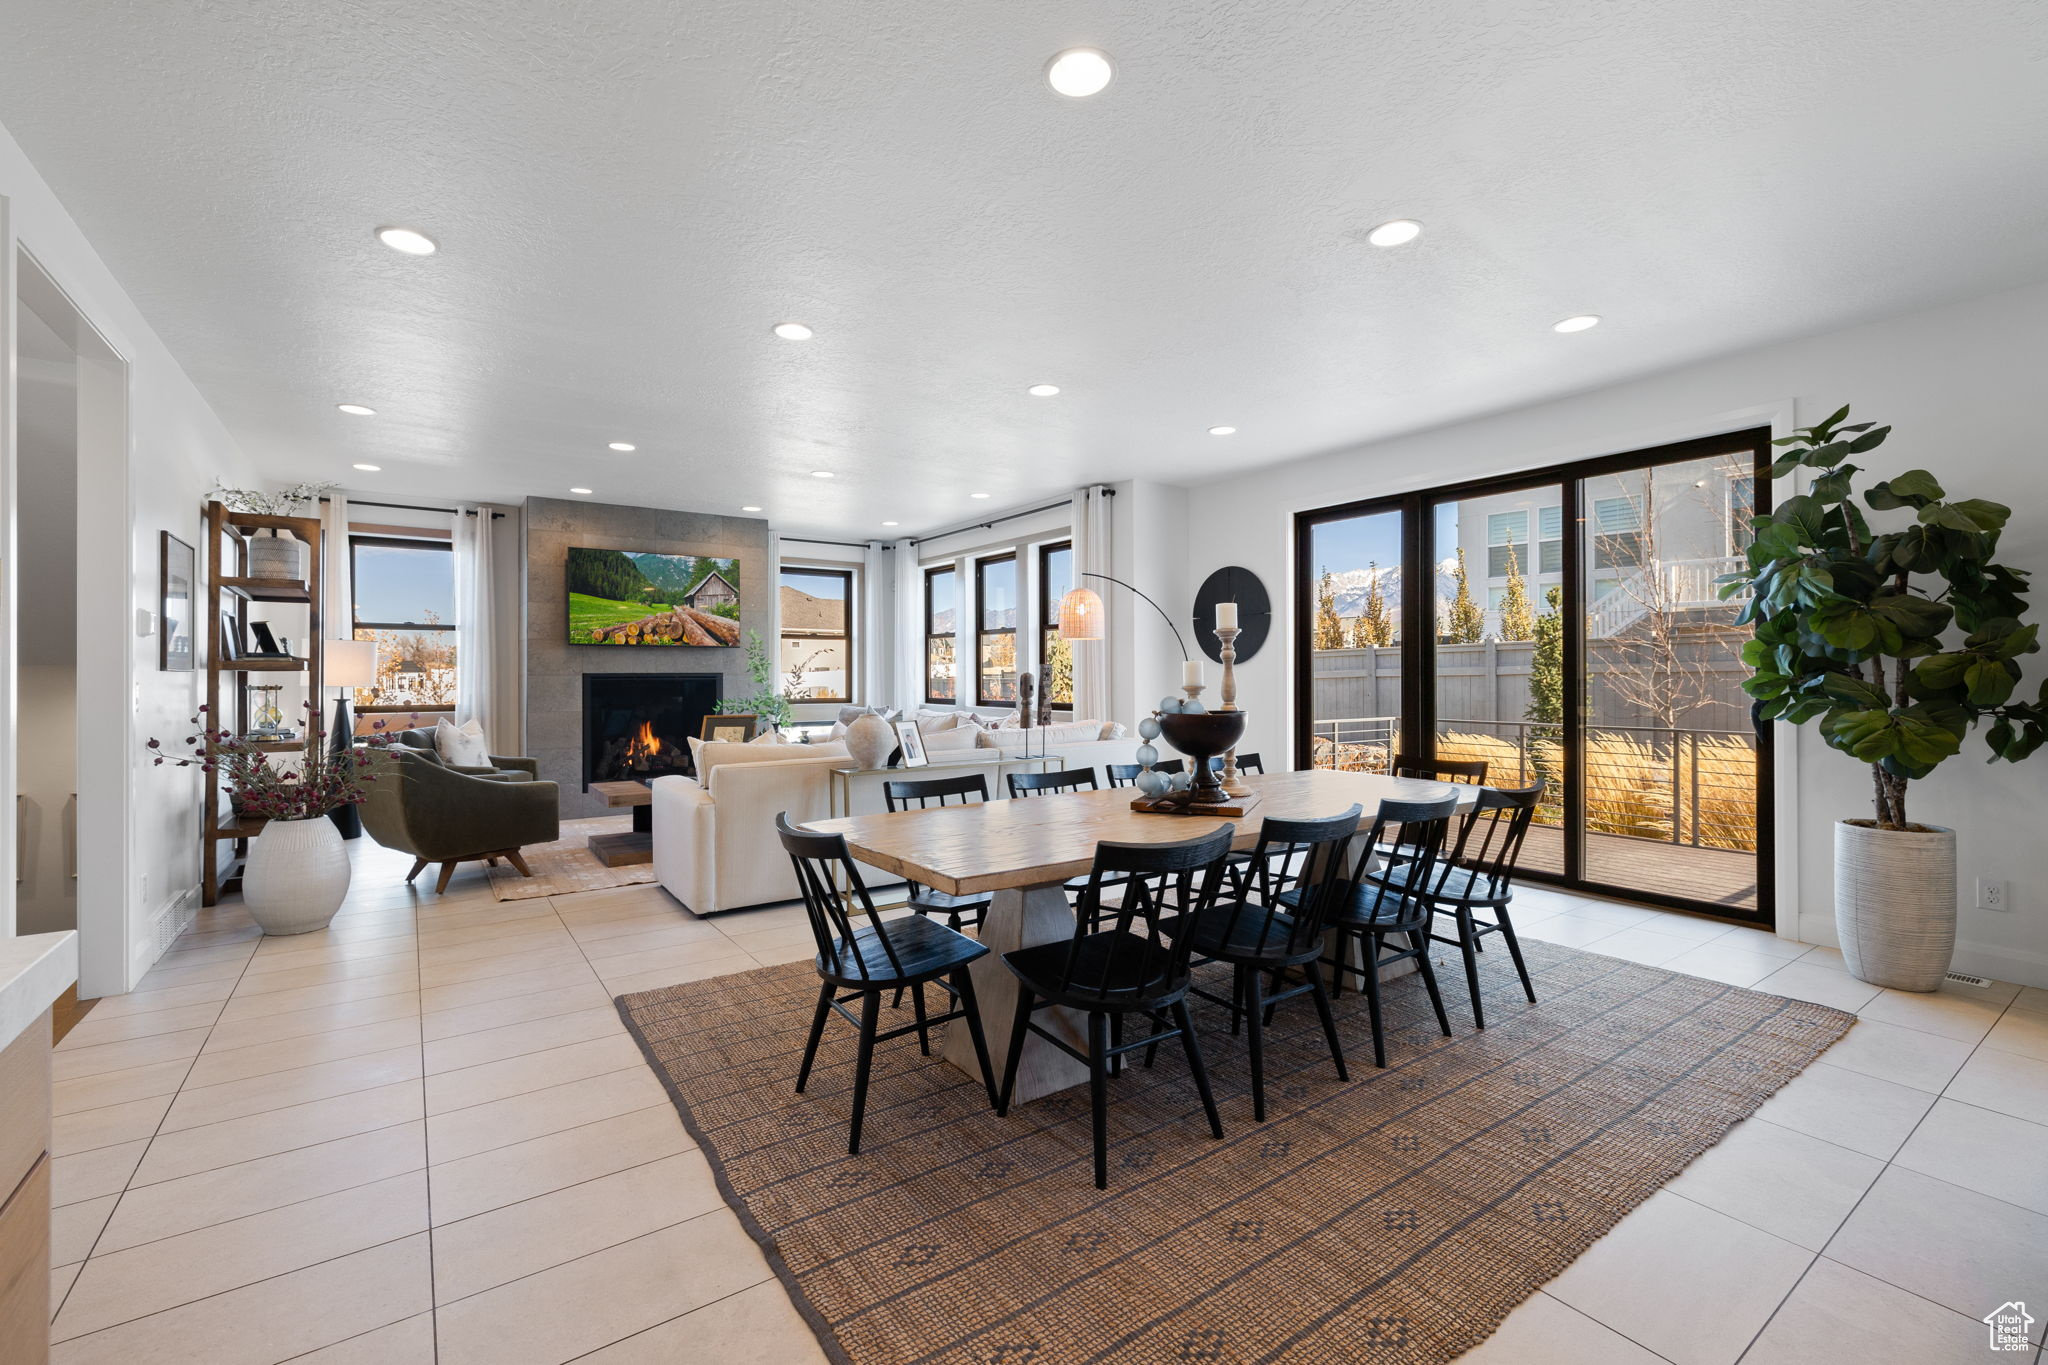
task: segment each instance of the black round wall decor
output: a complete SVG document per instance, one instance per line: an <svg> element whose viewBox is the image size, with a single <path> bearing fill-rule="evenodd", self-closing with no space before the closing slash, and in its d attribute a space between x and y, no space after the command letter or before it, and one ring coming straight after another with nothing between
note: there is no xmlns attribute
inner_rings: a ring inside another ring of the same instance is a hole
<svg viewBox="0 0 2048 1365"><path fill-rule="evenodd" d="M1237 662L1244 662L1253 657L1267 639L1271 624L1271 604L1264 586L1252 570L1231 566L1216 570L1203 583L1196 596L1193 614L1193 625L1200 649L1211 661L1221 662L1220 644L1215 634L1215 608L1220 601L1238 603L1240 633L1235 642Z"/></svg>

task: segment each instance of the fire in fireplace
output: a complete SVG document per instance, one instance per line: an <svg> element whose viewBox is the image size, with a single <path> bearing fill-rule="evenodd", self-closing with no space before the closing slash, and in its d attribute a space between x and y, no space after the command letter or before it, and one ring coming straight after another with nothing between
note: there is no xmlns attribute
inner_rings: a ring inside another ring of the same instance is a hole
<svg viewBox="0 0 2048 1365"><path fill-rule="evenodd" d="M584 679L584 786L594 782L641 780L671 774L694 775L688 739L699 732L704 717L713 712L720 697L721 679L717 674L585 674Z"/></svg>

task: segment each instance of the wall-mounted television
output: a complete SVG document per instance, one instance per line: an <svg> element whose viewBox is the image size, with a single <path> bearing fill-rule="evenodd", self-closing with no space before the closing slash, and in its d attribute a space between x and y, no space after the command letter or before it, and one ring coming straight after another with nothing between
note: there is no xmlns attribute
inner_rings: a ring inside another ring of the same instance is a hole
<svg viewBox="0 0 2048 1365"><path fill-rule="evenodd" d="M589 645L731 647L739 645L740 577L737 559L729 558L572 547L567 554L568 643Z"/></svg>

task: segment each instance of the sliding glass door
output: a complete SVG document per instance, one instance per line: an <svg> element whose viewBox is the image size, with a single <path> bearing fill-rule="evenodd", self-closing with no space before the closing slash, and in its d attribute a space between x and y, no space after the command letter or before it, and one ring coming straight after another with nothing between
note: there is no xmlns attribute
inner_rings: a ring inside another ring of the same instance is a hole
<svg viewBox="0 0 2048 1365"><path fill-rule="evenodd" d="M1395 762L1483 764L1488 785L1546 787L1522 866L1537 877L1759 922L1770 921L1769 743L1749 722L1736 604L1719 601L1714 579L1740 565L1768 458L1768 432L1751 431L1302 514L1297 523L1297 761L1304 765L1384 772Z"/></svg>

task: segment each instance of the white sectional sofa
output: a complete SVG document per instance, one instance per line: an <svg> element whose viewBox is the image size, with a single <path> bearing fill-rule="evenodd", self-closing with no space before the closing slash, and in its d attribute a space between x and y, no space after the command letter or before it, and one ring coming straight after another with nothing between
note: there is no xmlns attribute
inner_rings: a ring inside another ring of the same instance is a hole
<svg viewBox="0 0 2048 1365"><path fill-rule="evenodd" d="M794 899L799 895L789 858L782 852L774 830L775 815L786 810L800 824L829 818L833 769L852 763L845 746L835 741L810 745L702 744L697 749L698 776L657 778L652 783L654 871L660 884L699 916ZM1076 740L1044 747L1042 732L986 731L996 739L956 750L939 750L930 755L935 766L971 760L976 767L945 766L863 774L849 782L853 814L884 810L882 784L892 778L944 777L985 769L991 799L1006 799L1006 772L1037 770L1044 765L1027 760L1026 742L1009 736L1031 735L1028 758L1037 759L1042 749L1070 770L1096 768L1099 785L1109 786L1105 765L1135 763L1136 738Z"/></svg>

